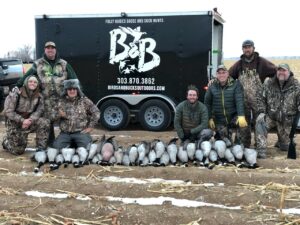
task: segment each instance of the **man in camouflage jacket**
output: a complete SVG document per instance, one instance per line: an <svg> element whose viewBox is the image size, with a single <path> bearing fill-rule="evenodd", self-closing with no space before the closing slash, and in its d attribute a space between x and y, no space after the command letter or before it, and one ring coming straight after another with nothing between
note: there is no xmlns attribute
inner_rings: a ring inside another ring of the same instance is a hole
<svg viewBox="0 0 300 225"><path fill-rule="evenodd" d="M183 141L187 140L185 139L196 140L199 136L200 132L208 126L208 115L207 108L202 102L198 101L199 94L198 90L194 85L189 85L187 92L187 100L182 102L176 107L176 111L174 121L174 126L179 138Z"/></svg>
<svg viewBox="0 0 300 225"><path fill-rule="evenodd" d="M22 86L25 79L31 74L35 75L39 78L40 84L41 92L44 98L45 117L51 120L51 123L49 137L49 144L52 145L54 140L54 134L53 121L54 121L57 109L57 103L62 93L63 89L63 81L69 79L76 79L77 77L71 65L64 60L59 57L56 47L55 43L51 41L45 42L45 44L43 57L35 61L32 66L20 80L18 81L17 86L20 87Z"/></svg>
<svg viewBox="0 0 300 225"><path fill-rule="evenodd" d="M251 40L245 40L242 45L243 53L239 61L237 61L229 70L229 75L235 79L239 79L243 87L244 91L244 98L245 114L247 122L250 125L245 129L241 130L241 137L242 141L246 147L250 147L251 141L251 122L255 123L257 116L257 109L256 94L262 87L262 85L267 77L273 77L276 73L276 66L272 63L266 59L262 57L255 51L254 42Z"/></svg>
<svg viewBox="0 0 300 225"><path fill-rule="evenodd" d="M6 118L6 135L3 140L2 144L4 149L13 154L18 155L23 154L27 145L27 137L29 133L36 132L36 145L39 150L46 149L47 145L50 122L48 119L41 117L43 113L44 107L44 100L42 95L40 94L38 84L38 79L34 76L28 76L24 82L24 86L20 88L20 91L16 91L12 92L6 97L4 109L4 114Z"/></svg>
<svg viewBox="0 0 300 225"><path fill-rule="evenodd" d="M88 144L91 143L92 139L89 133L91 132L93 128L97 123L99 119L100 115L99 109L95 106L91 100L84 96L80 88L78 79L72 79L64 81L64 89L63 94L61 98L58 103L58 113L57 118L59 119L59 123L61 132L57 138L54 143L54 148L60 149L74 144L78 147L82 147L87 148Z"/></svg>
<svg viewBox="0 0 300 225"><path fill-rule="evenodd" d="M259 115L258 115L256 123L256 130L257 134L256 141L257 143L258 157L262 158L266 158L267 140L267 131L276 127L279 144L279 148L284 151L288 151L289 141L289 134L291 130L292 123L295 116L300 105L300 85L298 81L291 72L288 64L279 64L277 71L277 75L273 78L268 80L263 86L262 90L258 92L257 96L258 110Z"/></svg>

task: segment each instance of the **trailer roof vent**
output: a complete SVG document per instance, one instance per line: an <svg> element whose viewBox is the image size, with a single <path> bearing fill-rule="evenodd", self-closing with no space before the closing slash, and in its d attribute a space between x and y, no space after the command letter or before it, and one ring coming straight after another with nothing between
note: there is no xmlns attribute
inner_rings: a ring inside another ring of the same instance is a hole
<svg viewBox="0 0 300 225"><path fill-rule="evenodd" d="M121 12L121 17L124 17L122 18L127 17L127 14L125 12Z"/></svg>

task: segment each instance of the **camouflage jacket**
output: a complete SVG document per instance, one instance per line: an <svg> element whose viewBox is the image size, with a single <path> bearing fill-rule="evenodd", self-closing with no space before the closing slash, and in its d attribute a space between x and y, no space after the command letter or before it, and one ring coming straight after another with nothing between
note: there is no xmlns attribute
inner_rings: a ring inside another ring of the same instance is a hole
<svg viewBox="0 0 300 225"><path fill-rule="evenodd" d="M17 83L17 86L20 87L22 86L26 78L31 75L36 75L40 82L40 88L44 97L48 97L54 95L59 96L62 94L63 86L63 81L67 79L71 79L78 78L72 67L66 61L62 59L57 56L53 61L49 60L45 55L43 57L35 61L30 69L26 73Z"/></svg>
<svg viewBox="0 0 300 225"><path fill-rule="evenodd" d="M264 113L268 115L271 119L276 121L281 122L287 119L290 119L295 116L296 113L300 104L300 85L297 79L296 80L292 74L285 83L281 89L277 77L267 80L263 86L262 90L257 93L258 113Z"/></svg>
<svg viewBox="0 0 300 225"><path fill-rule="evenodd" d="M42 116L44 109L44 101L42 95L37 91L30 97L27 93L25 88L23 87L21 88L20 89L20 94L16 91L12 92L11 91L7 97L6 96L4 107L4 115L10 120L14 121L18 123L23 123L24 119L31 118L33 122L34 122Z"/></svg>
<svg viewBox="0 0 300 225"><path fill-rule="evenodd" d="M182 102L176 107L176 111L174 121L174 126L180 139L184 137L184 133L189 132L192 134L196 134L200 132L208 126L208 115L207 108L203 103L199 102L199 101L192 105L186 100Z"/></svg>
<svg viewBox="0 0 300 225"><path fill-rule="evenodd" d="M251 70L255 71L255 74L258 74L262 83L263 83L266 78L269 77L274 77L276 74L277 69L275 65L271 62L264 58L259 56L259 53L255 52L254 53L254 59L249 62L246 61L244 55L241 56L239 61L237 61L234 65L230 67L229 72L230 76L234 78L234 79L238 79L238 78L241 74L246 72L247 70Z"/></svg>
<svg viewBox="0 0 300 225"><path fill-rule="evenodd" d="M61 131L69 133L79 132L87 128L93 128L97 124L100 117L100 113L98 108L94 105L92 101L86 97L76 97L75 99L71 99L67 96L63 96L59 101L58 106L58 110L65 113L64 117L59 117L59 122Z"/></svg>

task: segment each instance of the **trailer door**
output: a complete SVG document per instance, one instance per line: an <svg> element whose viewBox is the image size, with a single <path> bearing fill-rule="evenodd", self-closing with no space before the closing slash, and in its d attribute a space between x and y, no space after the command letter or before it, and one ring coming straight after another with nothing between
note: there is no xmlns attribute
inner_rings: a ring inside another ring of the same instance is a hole
<svg viewBox="0 0 300 225"><path fill-rule="evenodd" d="M222 45L223 41L223 24L215 18L213 16L212 27L212 50L210 56L211 54L211 63L208 69L208 78L210 79L214 77L215 77L217 66L223 63L223 54L222 49L223 49Z"/></svg>

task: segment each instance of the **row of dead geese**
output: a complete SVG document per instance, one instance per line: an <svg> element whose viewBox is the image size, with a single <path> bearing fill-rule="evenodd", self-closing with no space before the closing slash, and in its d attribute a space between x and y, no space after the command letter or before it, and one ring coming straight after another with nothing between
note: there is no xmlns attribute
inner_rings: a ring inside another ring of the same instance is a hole
<svg viewBox="0 0 300 225"><path fill-rule="evenodd" d="M46 151L38 151L34 154L32 159L39 163L33 171L38 172L43 165L48 161L50 165L50 170L58 169L63 163L65 168L71 163L75 168L90 164L110 165L139 166L157 166L180 165L187 165L190 161L199 166L205 166L211 169L217 164L243 166L250 168L256 168L257 151L255 149L245 148L241 144L236 144L232 146L228 139L223 140L213 138L213 132L206 128L201 134L200 140L194 142L186 141L178 146L176 143L178 138L171 139L168 144L160 140L156 139L152 141L142 141L138 144L134 144L125 149L118 145L113 136L106 138L104 134L98 143L92 143L86 147L70 148L70 147L58 149L48 147Z"/></svg>

